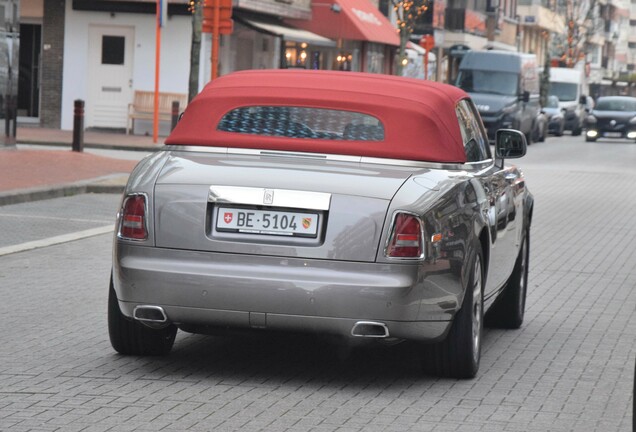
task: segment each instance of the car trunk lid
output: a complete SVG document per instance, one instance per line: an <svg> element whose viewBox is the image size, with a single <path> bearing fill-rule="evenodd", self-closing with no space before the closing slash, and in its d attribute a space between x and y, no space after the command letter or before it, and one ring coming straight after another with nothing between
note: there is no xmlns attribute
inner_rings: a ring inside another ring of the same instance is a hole
<svg viewBox="0 0 636 432"><path fill-rule="evenodd" d="M418 168L411 167L332 160L318 157L300 157L296 155L250 155L178 151L172 151L155 185L155 240L158 247L245 254L253 254L288 257L371 262L375 260L390 201L400 187Z"/></svg>

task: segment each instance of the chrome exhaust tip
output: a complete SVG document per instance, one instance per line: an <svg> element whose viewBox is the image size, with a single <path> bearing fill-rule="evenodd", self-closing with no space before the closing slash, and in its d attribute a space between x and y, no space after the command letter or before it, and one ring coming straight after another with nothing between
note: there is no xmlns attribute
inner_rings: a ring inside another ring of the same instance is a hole
<svg viewBox="0 0 636 432"><path fill-rule="evenodd" d="M351 331L351 335L355 337L378 338L389 338L389 332L388 328L384 323L367 321L358 321L353 327Z"/></svg>
<svg viewBox="0 0 636 432"><path fill-rule="evenodd" d="M133 312L133 318L139 321L151 323L167 323L167 317L162 307L157 306L143 305L139 305L141 306L136 306Z"/></svg>

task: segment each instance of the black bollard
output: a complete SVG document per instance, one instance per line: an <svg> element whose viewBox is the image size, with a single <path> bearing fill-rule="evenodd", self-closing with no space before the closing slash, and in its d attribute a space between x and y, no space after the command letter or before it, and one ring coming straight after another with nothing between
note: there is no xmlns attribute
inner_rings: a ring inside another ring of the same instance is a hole
<svg viewBox="0 0 636 432"><path fill-rule="evenodd" d="M73 135L72 150L78 152L82 152L84 144L84 101L79 99L74 101L74 118Z"/></svg>
<svg viewBox="0 0 636 432"><path fill-rule="evenodd" d="M175 127L179 120L179 113L180 105L179 101L173 101L172 103L171 118L171 132Z"/></svg>

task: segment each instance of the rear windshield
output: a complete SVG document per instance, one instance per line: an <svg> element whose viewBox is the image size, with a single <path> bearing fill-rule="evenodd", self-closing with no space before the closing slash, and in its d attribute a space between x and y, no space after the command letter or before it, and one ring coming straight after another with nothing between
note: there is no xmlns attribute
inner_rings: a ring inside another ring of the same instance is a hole
<svg viewBox="0 0 636 432"><path fill-rule="evenodd" d="M347 140L380 141L384 140L384 126L376 117L361 113L320 108L314 108L283 106L248 106L234 109L225 114L216 128L221 131L248 134L294 138L337 140Z"/></svg>

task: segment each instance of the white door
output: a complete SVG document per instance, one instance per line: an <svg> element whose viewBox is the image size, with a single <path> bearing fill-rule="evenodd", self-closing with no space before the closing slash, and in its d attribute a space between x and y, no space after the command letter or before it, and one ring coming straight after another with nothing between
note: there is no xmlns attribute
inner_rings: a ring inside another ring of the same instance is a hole
<svg viewBox="0 0 636 432"><path fill-rule="evenodd" d="M127 123L128 104L132 101L132 68L134 40L134 28L126 27L90 26L89 30L88 81L88 97L86 101L86 127L125 128Z"/></svg>

